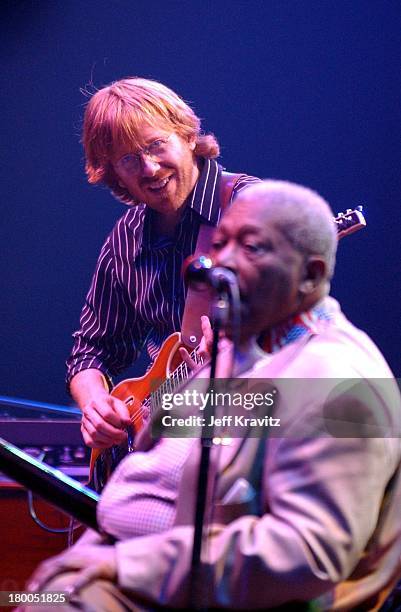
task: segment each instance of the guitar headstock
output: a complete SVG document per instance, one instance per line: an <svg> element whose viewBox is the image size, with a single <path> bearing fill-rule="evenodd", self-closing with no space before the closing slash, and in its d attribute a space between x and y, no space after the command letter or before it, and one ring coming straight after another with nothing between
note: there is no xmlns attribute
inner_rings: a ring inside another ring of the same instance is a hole
<svg viewBox="0 0 401 612"><path fill-rule="evenodd" d="M336 224L338 239L342 238L355 232L361 229L366 226L366 220L362 212L363 208L361 205L352 210L348 208L345 213L339 213L334 219L335 224Z"/></svg>

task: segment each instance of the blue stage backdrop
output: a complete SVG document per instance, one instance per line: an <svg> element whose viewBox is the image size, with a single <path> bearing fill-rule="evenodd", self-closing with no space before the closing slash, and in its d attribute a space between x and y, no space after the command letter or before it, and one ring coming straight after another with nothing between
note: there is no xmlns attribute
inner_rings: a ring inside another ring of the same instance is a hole
<svg viewBox="0 0 401 612"><path fill-rule="evenodd" d="M163 81L192 103L207 129L216 133L222 145L222 163L230 170L296 181L313 187L328 199L336 212L362 203L366 208L368 228L340 243L337 272L331 293L342 302L345 313L374 338L399 376L400 329L400 166L401 121L400 102L400 5L398 1L197 0L158 2L124 0L90 1L68 0L3 1L0 6L2 175L2 239L1 394L60 404L70 403L64 387L64 364L100 246L124 208L105 189L90 187L85 180L79 133L85 98L80 90L129 75L139 75Z"/></svg>

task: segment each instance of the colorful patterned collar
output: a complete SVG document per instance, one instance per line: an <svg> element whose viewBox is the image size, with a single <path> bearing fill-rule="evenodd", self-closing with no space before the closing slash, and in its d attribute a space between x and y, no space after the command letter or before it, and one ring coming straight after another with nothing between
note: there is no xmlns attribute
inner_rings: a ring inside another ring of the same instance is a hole
<svg viewBox="0 0 401 612"><path fill-rule="evenodd" d="M264 351L268 353L275 353L287 345L299 339L306 334L314 334L318 333L318 322L323 321L330 321L333 317L333 311L329 307L328 299L324 299L317 304L311 309L297 315L274 327L263 335L261 345Z"/></svg>

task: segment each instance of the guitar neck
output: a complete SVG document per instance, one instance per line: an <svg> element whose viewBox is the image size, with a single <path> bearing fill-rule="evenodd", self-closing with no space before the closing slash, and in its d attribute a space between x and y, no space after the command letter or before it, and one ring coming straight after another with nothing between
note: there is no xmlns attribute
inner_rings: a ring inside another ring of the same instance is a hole
<svg viewBox="0 0 401 612"><path fill-rule="evenodd" d="M18 482L64 512L71 515L80 522L93 529L99 531L96 515L96 509L99 496L93 491L67 476L60 471L38 461L0 437L0 470L12 479Z"/></svg>
<svg viewBox="0 0 401 612"><path fill-rule="evenodd" d="M169 375L165 381L155 390L151 392L145 402L147 402L152 414L158 410L162 403L162 398L165 393L173 393L185 382L192 376L193 372L189 368L185 362L181 362ZM190 356L196 364L202 364L204 359L200 357L199 352L200 345L199 345L190 352Z"/></svg>

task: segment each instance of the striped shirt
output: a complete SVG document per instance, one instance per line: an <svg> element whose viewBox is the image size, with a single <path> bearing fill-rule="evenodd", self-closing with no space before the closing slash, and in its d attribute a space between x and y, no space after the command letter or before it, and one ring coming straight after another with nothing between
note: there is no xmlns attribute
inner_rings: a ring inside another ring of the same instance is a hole
<svg viewBox="0 0 401 612"><path fill-rule="evenodd" d="M153 362L165 339L172 333L180 330L186 294L186 290L181 273L184 260L195 251L200 224L217 225L220 218L220 179L222 168L215 160L206 159L198 181L189 198L173 240L156 234L154 228L155 213L144 204L131 207L117 223L102 248L80 320L80 329L73 334L75 340L72 352L67 361L67 383L80 371L91 368L99 369L111 384L112 376L116 375L132 364L144 347ZM233 190L232 201L243 188L260 180L255 177L241 175Z"/></svg>

